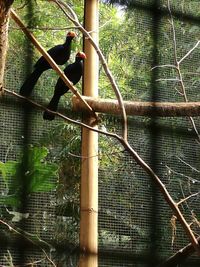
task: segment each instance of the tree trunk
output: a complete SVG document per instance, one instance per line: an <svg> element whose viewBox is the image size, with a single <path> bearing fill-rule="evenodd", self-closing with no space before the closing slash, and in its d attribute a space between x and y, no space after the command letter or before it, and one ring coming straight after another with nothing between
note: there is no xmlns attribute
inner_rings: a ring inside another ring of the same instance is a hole
<svg viewBox="0 0 200 267"><path fill-rule="evenodd" d="M6 55L8 43L8 30L9 14L9 10L14 0L0 0L0 95L2 94L3 90L3 84L5 65L6 59Z"/></svg>

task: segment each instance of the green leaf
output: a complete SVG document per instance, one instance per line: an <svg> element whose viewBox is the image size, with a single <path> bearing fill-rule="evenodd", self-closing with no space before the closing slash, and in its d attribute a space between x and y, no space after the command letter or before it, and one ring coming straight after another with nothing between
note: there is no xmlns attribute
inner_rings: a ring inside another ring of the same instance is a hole
<svg viewBox="0 0 200 267"><path fill-rule="evenodd" d="M4 163L2 162L0 162L0 171L2 175L2 177L7 188L8 188L8 186L6 178L6 167Z"/></svg>
<svg viewBox="0 0 200 267"><path fill-rule="evenodd" d="M3 205L15 207L19 207L21 203L20 199L18 195L8 195L6 196L0 196L0 204Z"/></svg>
<svg viewBox="0 0 200 267"><path fill-rule="evenodd" d="M48 149L45 147L34 147L30 146L25 156L20 157L18 161L8 161L5 163L0 162L0 171L2 175L4 181L7 186L8 191L8 195L0 196L0 203L7 205L15 206L15 207L20 205L21 195L25 188L27 196L34 192L48 192L56 188L56 181L58 165L54 163L49 163L45 160L48 154Z"/></svg>
<svg viewBox="0 0 200 267"><path fill-rule="evenodd" d="M45 167L43 163L41 166L36 166L39 167L32 172L31 173L30 177L26 177L29 179L28 191L31 193L32 192L47 192L51 190L55 189L55 182L52 181L52 178L56 176L57 176L57 170L58 168L56 164L45 164Z"/></svg>

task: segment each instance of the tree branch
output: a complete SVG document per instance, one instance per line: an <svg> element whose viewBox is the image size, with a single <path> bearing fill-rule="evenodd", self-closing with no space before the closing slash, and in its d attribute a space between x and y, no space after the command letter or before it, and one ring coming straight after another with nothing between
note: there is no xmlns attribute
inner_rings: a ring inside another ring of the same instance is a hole
<svg viewBox="0 0 200 267"><path fill-rule="evenodd" d="M176 267L186 260L187 258L195 252L195 250L192 244L190 242L189 244L181 249L173 255L170 257L164 262L157 267ZM198 237L197 240L199 243L200 246L200 237Z"/></svg>
<svg viewBox="0 0 200 267"><path fill-rule="evenodd" d="M181 102L176 103L170 102L144 102L126 101L122 101L125 108L127 115L144 116L170 117L185 116L200 116L200 102ZM83 96L83 98L90 106L95 112L102 113L120 115L121 111L117 100L109 99L104 99L91 97ZM81 111L87 112L84 106L75 95L72 99L73 107L73 111Z"/></svg>
<svg viewBox="0 0 200 267"><path fill-rule="evenodd" d="M47 254L45 250L38 244L32 239L34 236L35 238L35 236L28 233L24 232L20 230L17 230L7 223L5 221L1 220L0 219L0 224L2 224L6 226L9 230L24 238L30 242L34 245L38 247L44 254L46 259L52 264L52 266L56 267L55 263L53 262ZM38 241L46 245L51 246L48 244L44 241L38 238Z"/></svg>
<svg viewBox="0 0 200 267"><path fill-rule="evenodd" d="M127 140L120 136L114 133L112 133L94 128L83 123L78 121L76 121L65 116L60 113L49 110L43 106L33 101L18 94L7 89L4 89L4 91L11 95L27 101L33 105L41 109L45 110L58 116L76 125L84 127L88 129L96 132L102 134L112 137L118 140L124 148L132 157L152 179L162 194L167 203L181 224L186 234L190 240L195 249L198 253L200 256L200 248L197 240L194 234L190 228L190 227L182 214L177 204L172 198L165 186L160 179L156 174L150 167L139 155L130 145Z"/></svg>

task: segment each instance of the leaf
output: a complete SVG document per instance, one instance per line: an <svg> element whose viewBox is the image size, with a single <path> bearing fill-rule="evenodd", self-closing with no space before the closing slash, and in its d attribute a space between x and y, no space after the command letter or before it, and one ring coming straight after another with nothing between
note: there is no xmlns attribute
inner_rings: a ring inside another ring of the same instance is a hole
<svg viewBox="0 0 200 267"><path fill-rule="evenodd" d="M46 164L45 167L43 163L40 167L39 165L37 170L36 168L31 174L30 177L27 178L30 179L28 190L30 193L33 192L47 192L51 190L55 189L56 184L55 183L53 180L53 177L57 176L57 170L58 168L56 164Z"/></svg>
<svg viewBox="0 0 200 267"><path fill-rule="evenodd" d="M30 147L28 153L28 167L32 167L32 165L37 166L37 165L39 166L41 165L41 161L45 159L45 158L48 154L48 149L45 147Z"/></svg>
<svg viewBox="0 0 200 267"><path fill-rule="evenodd" d="M53 177L57 176L57 171L58 167L56 164L52 163L48 163L44 160L48 154L48 149L45 147L31 147L30 150L28 157L28 172L26 176L27 188L28 193L37 192L47 192L55 188L55 182L53 182Z"/></svg>
<svg viewBox="0 0 200 267"><path fill-rule="evenodd" d="M21 203L20 199L18 195L8 195L6 196L0 196L0 204L3 205L15 207L19 207Z"/></svg>
<svg viewBox="0 0 200 267"><path fill-rule="evenodd" d="M21 205L21 197L25 189L27 197L34 192L48 192L56 188L56 181L58 166L54 163L49 163L45 160L48 154L48 149L45 147L29 147L26 155L21 157L18 161L8 161L5 163L0 162L0 169L3 178L8 190L8 194L0 197L0 203L6 205L17 207Z"/></svg>
<svg viewBox="0 0 200 267"><path fill-rule="evenodd" d="M4 184L5 182L7 189L8 187L8 185L6 179L6 167L4 163L2 162L0 162L0 172L2 173L2 177L4 181Z"/></svg>

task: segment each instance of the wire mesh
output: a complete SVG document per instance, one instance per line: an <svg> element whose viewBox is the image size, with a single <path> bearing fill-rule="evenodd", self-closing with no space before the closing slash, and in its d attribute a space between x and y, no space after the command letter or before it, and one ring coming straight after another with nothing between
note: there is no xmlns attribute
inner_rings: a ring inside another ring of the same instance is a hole
<svg viewBox="0 0 200 267"><path fill-rule="evenodd" d="M4 203L2 199L8 193L2 172L0 181L1 201L1 219L18 231L22 229L31 235L30 242L19 233L10 234L6 225L1 225L0 264L7 267L10 261L14 266L32 262L37 266L52 266L50 259L56 262L57 266L77 266L79 254L79 215L80 161L80 129L69 125L58 118L52 123L43 120L41 111L29 106L10 96L5 96L1 99L0 134L1 145L0 159L4 164L8 161L16 162L22 154L21 180L22 185L22 203L21 210ZM123 150L116 140L100 135L99 147L99 266L134 266L143 267L155 266L186 245L189 241L158 189L148 175L137 165L129 154ZM158 68L158 66L174 64L175 60L172 23L166 1L155 1L134 1L130 4L131 9L127 10L101 3L100 8L100 44L125 100L155 101L184 101L177 70L171 67ZM200 234L199 227L199 145L196 133L187 118L135 117L128 117L128 138L132 146L159 176L174 199L178 201L190 195L195 195L181 204L181 209L186 219L193 222L192 228L196 234ZM18 10L29 27L43 44L48 48L62 41L67 29L73 29L73 24L66 20L54 6L49 7L48 14L52 19L45 15L47 10L43 9L46 1L30 2L23 8ZM5 83L6 88L17 92L38 57L29 42L11 20L9 31L10 44L8 53ZM176 35L176 42L178 61L198 42L200 20L197 1L170 1ZM52 175L49 180L54 186L54 190L34 192L27 196L26 167L31 156L29 149L30 144L34 147L48 147L48 156L42 159L46 165L49 163L58 165L58 175ZM181 63L181 72L189 101L196 101L199 97L199 52L198 47ZM34 90L33 99L46 105L51 97L57 77L53 70L43 73ZM121 118L103 114L102 117L103 125L106 129L117 133L121 132ZM100 65L100 78L99 91L100 97L115 98L113 93ZM79 114L71 114L71 92L60 102L60 109L71 118L80 119ZM192 267L199 266L199 259L194 253L190 258L178 266ZM69 1L82 20L83 1ZM80 37L73 46L72 59L76 50L81 48L82 42ZM28 214L28 218L13 220L19 214L23 215ZM199 117L194 120L199 130ZM45 257L43 246L49 257ZM16 8L21 5L16 0Z"/></svg>

